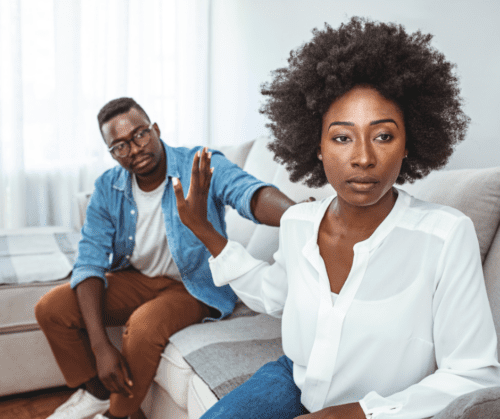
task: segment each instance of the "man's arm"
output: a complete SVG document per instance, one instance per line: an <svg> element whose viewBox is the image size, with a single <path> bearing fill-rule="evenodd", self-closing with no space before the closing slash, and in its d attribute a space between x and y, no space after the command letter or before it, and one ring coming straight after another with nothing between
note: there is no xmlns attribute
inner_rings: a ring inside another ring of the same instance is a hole
<svg viewBox="0 0 500 419"><path fill-rule="evenodd" d="M103 384L110 392L119 393L127 397L131 397L132 393L129 387L133 385L130 372L126 361L118 350L111 343L105 329L103 318L104 295L105 291L102 279L95 277L89 277L76 286L76 295L80 310L84 321L91 345L92 350L95 356L99 378Z"/></svg>
<svg viewBox="0 0 500 419"><path fill-rule="evenodd" d="M254 216L260 223L272 226L280 226L280 220L284 212L291 206L295 205L296 203L274 187L267 186L259 189L253 194L251 201L251 209Z"/></svg>

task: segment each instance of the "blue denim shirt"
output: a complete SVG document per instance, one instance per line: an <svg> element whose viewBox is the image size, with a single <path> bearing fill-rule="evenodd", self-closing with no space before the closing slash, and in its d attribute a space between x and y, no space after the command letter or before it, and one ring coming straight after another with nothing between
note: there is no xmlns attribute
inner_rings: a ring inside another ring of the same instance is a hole
<svg viewBox="0 0 500 419"><path fill-rule="evenodd" d="M71 278L71 287L75 288L79 283L90 277L100 277L107 287L105 272L121 270L130 266L130 259L134 249L137 218L137 206L133 197L130 173L119 165L105 172L98 178L87 209L86 218L78 248L78 255ZM162 210L164 215L167 238L172 256L181 274L184 285L190 294L206 304L219 310L222 318L230 314L233 310L237 297L229 286L218 287L214 285L208 263L210 252L181 221L179 217L171 178L176 177L180 179L185 195L189 189L192 164L195 153L203 148L170 147L163 142L167 160L167 179L162 199ZM270 185L262 182L245 172L225 158L219 151L212 150L211 166L215 168L211 182L208 201L208 218L216 230L226 238L225 205L229 205L236 209L242 216L258 223L252 214L250 204L252 196L259 188Z"/></svg>

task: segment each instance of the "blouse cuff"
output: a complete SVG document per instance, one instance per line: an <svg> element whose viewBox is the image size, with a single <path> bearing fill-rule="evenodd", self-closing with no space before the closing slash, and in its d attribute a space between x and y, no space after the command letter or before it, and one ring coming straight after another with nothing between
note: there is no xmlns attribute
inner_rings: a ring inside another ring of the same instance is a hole
<svg viewBox="0 0 500 419"><path fill-rule="evenodd" d="M244 275L261 263L261 261L254 259L241 244L235 241L228 240L227 244L217 257L210 256L209 260L209 265L215 285L219 287L229 284L232 281Z"/></svg>
<svg viewBox="0 0 500 419"><path fill-rule="evenodd" d="M402 405L396 404L383 404L384 399L380 397L377 393L372 391L366 395L363 399L359 401L361 407L365 414L366 418L370 419L374 419L378 418L380 414L389 413L395 414L402 409Z"/></svg>

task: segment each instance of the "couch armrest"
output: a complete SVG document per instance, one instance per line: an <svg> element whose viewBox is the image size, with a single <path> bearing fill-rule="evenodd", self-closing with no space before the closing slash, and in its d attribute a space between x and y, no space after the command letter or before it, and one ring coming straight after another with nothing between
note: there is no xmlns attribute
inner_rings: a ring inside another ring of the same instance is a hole
<svg viewBox="0 0 500 419"><path fill-rule="evenodd" d="M83 226L85 220L86 212L87 207L92 193L92 191L81 192L76 194L74 199L73 210L73 227L76 231L80 231Z"/></svg>

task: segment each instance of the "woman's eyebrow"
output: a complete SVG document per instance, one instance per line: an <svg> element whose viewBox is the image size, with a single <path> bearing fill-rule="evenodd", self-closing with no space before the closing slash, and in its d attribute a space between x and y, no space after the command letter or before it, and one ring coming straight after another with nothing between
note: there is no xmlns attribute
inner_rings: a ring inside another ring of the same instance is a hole
<svg viewBox="0 0 500 419"><path fill-rule="evenodd" d="M376 120L371 122L370 125L376 125L381 123L390 122L394 123L398 128L399 128L396 122L392 119L384 119L380 120Z"/></svg>
<svg viewBox="0 0 500 419"><path fill-rule="evenodd" d="M382 123L391 122L393 123L399 128L396 122L392 119L380 119L382 120L377 120L370 122L370 126L375 125ZM328 129L332 126L339 125L350 126L354 126L356 125L352 122L338 121L334 121L329 125Z"/></svg>
<svg viewBox="0 0 500 419"><path fill-rule="evenodd" d="M331 126L338 125L343 125L350 126L354 126L354 123L352 122L334 121L336 122L333 122L329 125L328 130Z"/></svg>

